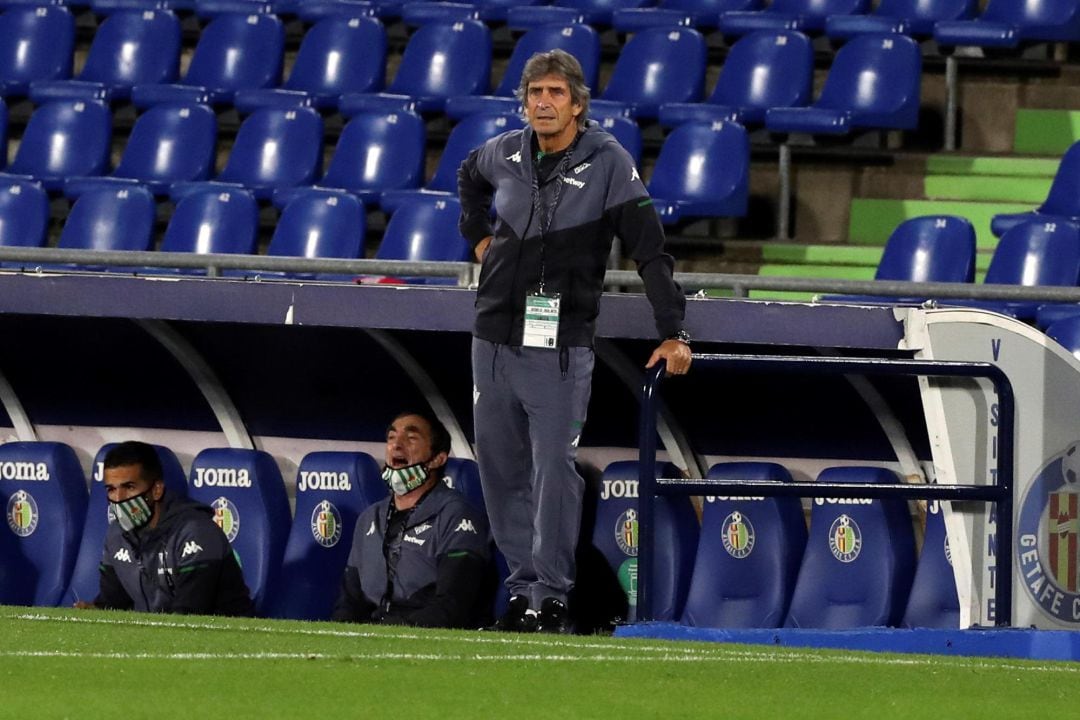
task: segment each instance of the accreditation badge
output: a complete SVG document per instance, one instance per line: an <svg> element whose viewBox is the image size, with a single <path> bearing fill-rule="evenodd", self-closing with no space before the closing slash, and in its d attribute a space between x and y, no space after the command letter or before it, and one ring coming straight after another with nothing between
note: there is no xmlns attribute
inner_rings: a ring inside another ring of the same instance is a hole
<svg viewBox="0 0 1080 720"><path fill-rule="evenodd" d="M559 320L560 298L559 294L534 293L526 296L524 319L523 347L551 348L555 348L557 343Z"/></svg>

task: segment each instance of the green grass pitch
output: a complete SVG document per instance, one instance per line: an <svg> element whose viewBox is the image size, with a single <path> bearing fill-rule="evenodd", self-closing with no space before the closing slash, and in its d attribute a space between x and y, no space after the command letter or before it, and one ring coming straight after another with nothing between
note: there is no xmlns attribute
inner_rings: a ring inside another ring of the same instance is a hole
<svg viewBox="0 0 1080 720"><path fill-rule="evenodd" d="M826 651L595 637L523 636L484 632L429 631L327 623L141 615L129 613L4 607L0 609L0 717L5 718L319 718L469 719L502 718L867 718L1075 718L1080 704L1080 664Z"/></svg>

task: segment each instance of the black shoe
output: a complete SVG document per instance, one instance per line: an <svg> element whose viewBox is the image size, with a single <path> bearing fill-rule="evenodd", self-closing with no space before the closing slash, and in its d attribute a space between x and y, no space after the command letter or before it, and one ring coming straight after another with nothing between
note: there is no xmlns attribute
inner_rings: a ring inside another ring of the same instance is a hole
<svg viewBox="0 0 1080 720"><path fill-rule="evenodd" d="M506 611L497 621L492 629L497 631L527 633L535 632L537 627L537 613L529 609L529 600L527 596L518 594L511 597Z"/></svg>
<svg viewBox="0 0 1080 720"><path fill-rule="evenodd" d="M538 621L537 632L556 634L571 634L572 632L566 604L555 598L546 598L541 605Z"/></svg>

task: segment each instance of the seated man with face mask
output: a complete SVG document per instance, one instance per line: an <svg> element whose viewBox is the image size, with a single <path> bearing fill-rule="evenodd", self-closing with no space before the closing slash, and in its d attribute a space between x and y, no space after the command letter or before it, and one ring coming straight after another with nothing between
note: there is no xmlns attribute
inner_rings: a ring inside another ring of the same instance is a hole
<svg viewBox="0 0 1080 720"><path fill-rule="evenodd" d="M109 502L110 523L106 535L101 567L99 594L92 603L78 602L75 607L123 609L147 612L248 616L253 614L253 605L236 556L225 535L213 519L213 509L203 504L167 493L164 482L161 463L153 447L144 443L131 441L117 444L106 455L103 462L103 479Z"/></svg>
<svg viewBox="0 0 1080 720"><path fill-rule="evenodd" d="M429 414L409 411L395 416L387 431L383 478L392 491L391 496L367 508L358 519L341 588L332 616L332 620L437 627L479 627L489 568L490 546L487 524L482 515L471 507L465 497L442 482L442 475L450 450L450 437L443 424Z"/></svg>

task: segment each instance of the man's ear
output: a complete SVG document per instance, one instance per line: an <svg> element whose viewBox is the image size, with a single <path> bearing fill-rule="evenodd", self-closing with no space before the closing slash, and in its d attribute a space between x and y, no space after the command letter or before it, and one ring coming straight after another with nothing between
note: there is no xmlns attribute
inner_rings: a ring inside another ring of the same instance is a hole
<svg viewBox="0 0 1080 720"><path fill-rule="evenodd" d="M155 502L160 501L163 496L165 489L164 481L160 479L154 482L151 488L151 497Z"/></svg>
<svg viewBox="0 0 1080 720"><path fill-rule="evenodd" d="M445 466L448 459L448 452L440 452L431 459L427 464L427 469L433 469Z"/></svg>

